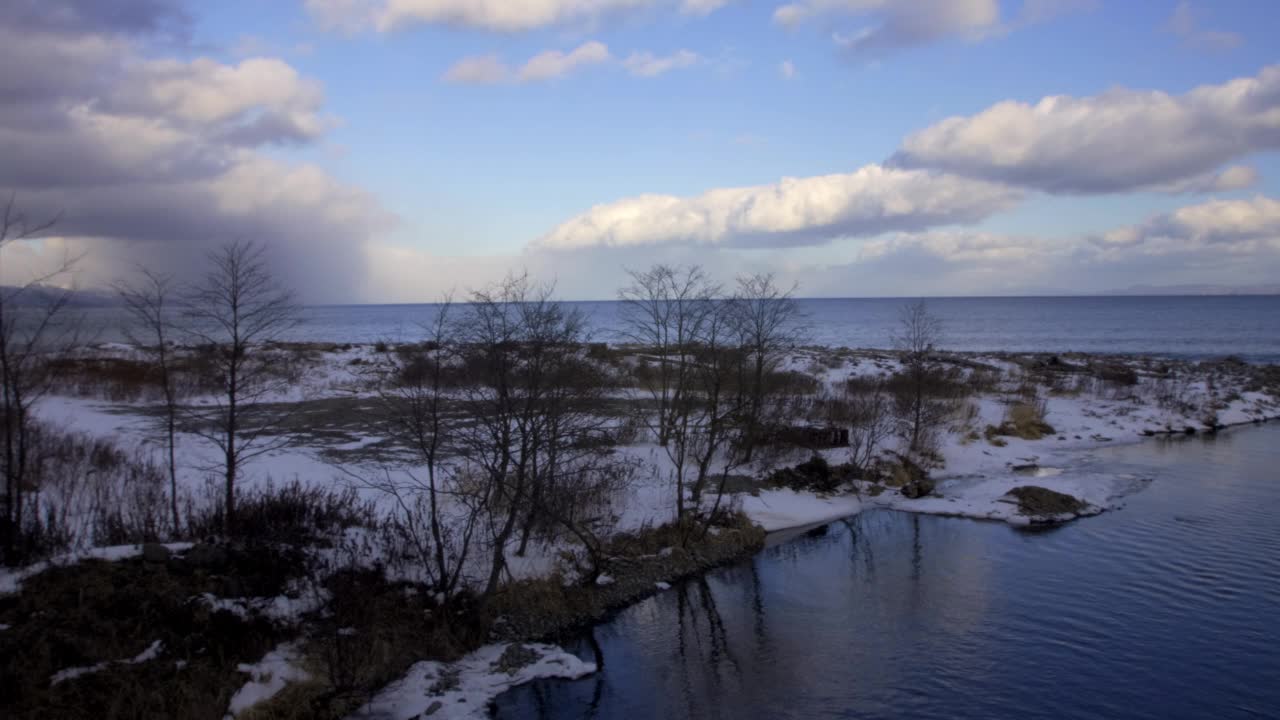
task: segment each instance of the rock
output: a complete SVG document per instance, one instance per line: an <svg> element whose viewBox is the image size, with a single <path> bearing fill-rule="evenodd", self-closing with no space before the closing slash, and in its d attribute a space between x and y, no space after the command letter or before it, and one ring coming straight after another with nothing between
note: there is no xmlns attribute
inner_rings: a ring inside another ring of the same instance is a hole
<svg viewBox="0 0 1280 720"><path fill-rule="evenodd" d="M1026 515L1034 516L1075 515L1085 509L1086 503L1070 495L1038 486L1027 485L1013 488L1006 494L1017 499L1020 512Z"/></svg>
<svg viewBox="0 0 1280 720"><path fill-rule="evenodd" d="M769 476L767 483L775 487L783 487L802 492L810 492L829 493L835 491L841 484L861 477L861 473L851 465L840 465L833 468L822 456L814 454L811 459L790 468L783 468L776 471Z"/></svg>
<svg viewBox="0 0 1280 720"><path fill-rule="evenodd" d="M146 543L142 545L142 557L145 562L158 564L167 562L171 555L171 551L166 547L158 543Z"/></svg>
<svg viewBox="0 0 1280 720"><path fill-rule="evenodd" d="M907 483L900 489L900 493L905 497L909 499L917 499L931 494L935 488L934 483L928 477L917 480L912 480Z"/></svg>
<svg viewBox="0 0 1280 720"><path fill-rule="evenodd" d="M194 566L207 568L224 567L229 561L229 555L226 549L220 546L209 543L199 543L187 551L183 557L186 562Z"/></svg>
<svg viewBox="0 0 1280 720"><path fill-rule="evenodd" d="M443 708L443 703L437 700L432 702L428 707L421 715L421 717L431 716Z"/></svg>
<svg viewBox="0 0 1280 720"><path fill-rule="evenodd" d="M538 653L521 643L513 643L507 647L497 661L493 662L493 669L498 672L504 672L512 676L521 669L535 662L539 659Z"/></svg>
<svg viewBox="0 0 1280 720"><path fill-rule="evenodd" d="M922 467L905 456L898 455L899 463L895 470L894 474L903 480L899 492L908 499L917 499L931 494L935 488L935 483L929 476L928 472Z"/></svg>

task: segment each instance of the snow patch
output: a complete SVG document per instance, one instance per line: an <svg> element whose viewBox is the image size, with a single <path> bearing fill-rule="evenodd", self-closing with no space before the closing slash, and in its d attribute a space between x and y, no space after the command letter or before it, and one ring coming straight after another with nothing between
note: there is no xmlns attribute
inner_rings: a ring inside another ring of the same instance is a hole
<svg viewBox="0 0 1280 720"><path fill-rule="evenodd" d="M253 664L240 664L236 670L249 674L251 680L239 689L231 699L225 717L235 718L250 708L275 696L290 682L302 682L310 679L310 675L296 665L300 658L297 643L285 643L272 650L258 662Z"/></svg>
<svg viewBox="0 0 1280 720"><path fill-rule="evenodd" d="M73 565L85 560L99 560L111 562L129 559L140 556L142 552L142 545L122 545L87 549L63 555L14 570L0 570L0 595L11 594L19 591L24 581L54 567ZM172 552L184 552L191 548L193 543L170 543L163 545Z"/></svg>
<svg viewBox="0 0 1280 720"><path fill-rule="evenodd" d="M742 509L752 521L758 524L768 533L785 529L828 522L859 514L864 506L861 499L853 495L835 495L827 497L797 492L790 489L762 490L758 496L745 496L742 501Z"/></svg>
<svg viewBox="0 0 1280 720"><path fill-rule="evenodd" d="M411 667L407 675L384 689L370 702L351 717L355 719L408 720L436 707L430 718L487 718L487 705L491 700L512 687L543 678L576 679L595 672L597 668L594 663L584 661L556 646L528 643L523 646L537 654L537 660L510 673L495 669L495 665L509 645L499 644L482 647L455 663L420 662Z"/></svg>
<svg viewBox="0 0 1280 720"><path fill-rule="evenodd" d="M75 667L62 670L51 676L50 682L51 686L89 674L99 672L114 664L126 664L133 665L143 663L157 658L163 648L163 642L157 639L150 646L133 658L116 661L104 661L91 666Z"/></svg>

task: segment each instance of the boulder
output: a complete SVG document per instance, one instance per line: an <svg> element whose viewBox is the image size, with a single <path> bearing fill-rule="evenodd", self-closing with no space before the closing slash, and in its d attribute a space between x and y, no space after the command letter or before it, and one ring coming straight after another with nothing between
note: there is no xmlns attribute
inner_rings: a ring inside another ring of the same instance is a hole
<svg viewBox="0 0 1280 720"><path fill-rule="evenodd" d="M539 656L537 652L520 643L512 643L506 648L498 660L494 662L492 667L495 672L504 672L512 676L521 669L539 660Z"/></svg>
<svg viewBox="0 0 1280 720"><path fill-rule="evenodd" d="M158 543L146 543L142 545L142 557L145 562L158 564L167 562L171 555L171 551L163 545Z"/></svg>
<svg viewBox="0 0 1280 720"><path fill-rule="evenodd" d="M1086 508L1086 503L1070 495L1038 486L1027 485L1015 487L1006 494L1018 500L1019 511L1024 515L1035 516L1075 515Z"/></svg>
<svg viewBox="0 0 1280 720"><path fill-rule="evenodd" d="M915 499L929 495L934 491L936 484L929 475L928 471L906 456L897 454L898 461L893 468L894 483L899 485L899 492L908 499Z"/></svg>
<svg viewBox="0 0 1280 720"><path fill-rule="evenodd" d="M186 562L193 566L207 568L216 568L225 566L229 560L229 554L224 547L210 543L198 543L186 552L183 557Z"/></svg>

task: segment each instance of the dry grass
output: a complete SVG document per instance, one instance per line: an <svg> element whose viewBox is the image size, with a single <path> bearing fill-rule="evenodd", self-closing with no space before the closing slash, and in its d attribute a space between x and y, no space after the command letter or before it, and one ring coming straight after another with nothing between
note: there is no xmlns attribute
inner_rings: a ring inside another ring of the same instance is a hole
<svg viewBox="0 0 1280 720"><path fill-rule="evenodd" d="M238 556L242 574L233 589L227 576L135 560L112 563L92 561L75 566L51 569L27 581L21 593L0 598L0 621L12 627L0 633L0 692L4 718L202 718L221 719L230 696L245 681L236 664L256 661L282 639L280 630L263 620L244 620L227 611L213 611L192 597L208 592L225 596L250 590L278 594L285 580L276 564L263 564L264 555L260 550ZM90 666L102 662L112 662L104 670L52 685L51 675L66 668ZM157 659L136 664L113 662L134 657L158 640L164 645ZM179 671L174 663L186 663Z"/></svg>
<svg viewBox="0 0 1280 720"><path fill-rule="evenodd" d="M1004 419L1000 427L988 426L986 430L986 436L993 445L1001 446L996 441L997 436L1007 436L1030 440L1039 440L1056 432L1054 428L1046 422L1047 402L1041 398L1033 400L1018 400L1007 406Z"/></svg>

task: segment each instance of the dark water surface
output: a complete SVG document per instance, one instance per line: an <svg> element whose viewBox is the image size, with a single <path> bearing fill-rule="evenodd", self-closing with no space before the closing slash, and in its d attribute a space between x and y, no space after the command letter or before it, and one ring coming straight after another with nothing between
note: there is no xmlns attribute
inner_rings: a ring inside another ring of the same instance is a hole
<svg viewBox="0 0 1280 720"><path fill-rule="evenodd" d="M944 321L944 349L962 351L1067 352L1071 351L1154 355L1184 358L1206 358L1234 354L1252 362L1280 362L1280 295L1272 296L941 298L928 299L929 309ZM307 307L288 339L313 342L368 343L379 341L415 341L422 338L421 326L436 317L437 305L352 305ZM890 348L904 299L806 299L798 302L807 319L810 344L864 348ZM583 302L571 304L584 311L598 341L617 340L619 302ZM117 309L82 310L86 327L94 328L101 341L122 340L122 313Z"/></svg>
<svg viewBox="0 0 1280 720"><path fill-rule="evenodd" d="M1099 452L1096 462L1157 478L1121 510L1044 532L1023 532L998 523L873 511L763 552L753 559L675 587L626 610L568 647L602 663L603 671L580 681L548 681L517 688L497 700L498 718L990 718L1280 718L1280 426L1233 430L1215 438L1156 441Z"/></svg>

